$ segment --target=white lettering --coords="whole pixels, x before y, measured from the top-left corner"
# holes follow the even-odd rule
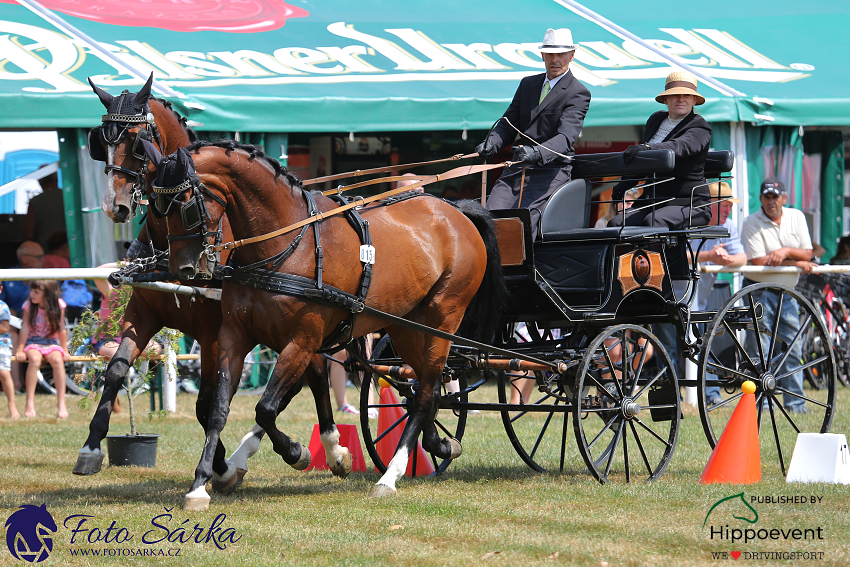
[[[484,43],[474,43],[469,45],[459,44],[442,44],[443,47],[451,50],[467,60],[474,65],[476,69],[485,70],[494,70],[509,69],[509,67],[500,64],[483,54],[485,52],[491,52],[492,48],[490,44]]]
[[[651,45],[668,56],[673,60],[678,61],[691,65],[708,65],[709,59],[705,57],[699,57],[695,59],[686,59],[684,55],[699,55],[686,44],[664,40],[645,40],[646,43]],[[631,54],[643,60],[667,64],[670,62],[660,54],[632,40],[627,39],[623,43],[623,48]]]
[[[234,69],[217,64],[209,62],[203,53],[199,52],[185,51],[173,51],[165,54],[165,57],[170,61],[183,66],[187,71],[196,75],[203,76],[221,77],[234,76],[236,73]]]
[[[318,50],[324,52],[334,59],[346,66],[348,71],[369,73],[374,72],[383,72],[382,70],[364,62],[359,56],[368,54],[367,48],[359,45],[354,45],[341,48],[337,47],[317,47]],[[375,55],[373,51],[370,55]]]
[[[340,65],[335,65],[329,68],[317,67],[317,64],[333,61],[327,54],[317,50],[311,49],[292,47],[278,49],[274,53],[274,57],[282,63],[294,69],[309,73],[332,74],[342,72],[344,68]]]
[[[600,41],[598,42],[581,42],[576,51],[575,59],[583,64],[595,67],[621,67],[647,65],[646,62],[631,55],[615,45],[605,42]],[[592,48],[596,53],[592,52]]]
[[[402,29],[386,29],[387,32],[397,36],[426,57],[431,58],[431,70],[471,70],[473,67],[461,61],[452,55],[435,43],[422,33],[409,28]]]
[[[677,28],[661,28],[661,31],[668,33],[702,54],[707,56],[714,60],[712,64],[716,64],[723,67],[738,68],[746,68],[748,66],[737,59],[724,52],[718,48],[708,43],[692,32]]]
[[[240,50],[235,52],[211,52],[210,55],[214,56],[236,69],[242,76],[266,76],[274,74],[302,74],[302,73],[286,67],[270,55],[252,50]],[[260,66],[265,67],[268,71],[262,69]]]
[[[16,37],[16,41],[11,40],[10,35],[0,35],[0,80],[27,80],[42,81],[52,86],[53,90],[40,87],[25,87],[21,90],[32,92],[63,92],[87,90],[86,86],[64,75],[68,71],[76,65],[81,54],[72,41],[57,33],[32,26],[6,21],[0,21],[0,29]],[[31,50],[22,46],[21,38],[32,39],[38,46],[47,50],[50,57],[49,63],[42,57],[34,55]],[[23,72],[14,72],[9,63],[19,68]]]
[[[116,43],[124,46],[133,51],[150,63],[166,73],[166,78],[176,79],[180,78],[185,79],[198,78],[198,75],[190,73],[168,60],[165,56],[146,44],[138,41],[130,40],[132,41],[117,41]]]
[[[537,49],[538,43],[502,43],[494,47],[495,52],[506,60],[517,65],[539,69],[545,69],[545,66],[541,58]],[[529,57],[526,53],[533,53],[535,57]]]
[[[784,67],[765,57],[745,45],[727,33],[714,29],[698,29],[694,31],[702,34],[721,46],[747,61],[757,68],[774,69],[782,69]]]
[[[338,22],[328,25],[328,31],[336,35],[363,42],[373,48],[379,53],[396,63],[395,69],[409,71],[436,70],[441,67],[433,61],[425,63],[413,57],[393,42],[378,37],[355,31],[351,25],[347,25],[343,22]]]

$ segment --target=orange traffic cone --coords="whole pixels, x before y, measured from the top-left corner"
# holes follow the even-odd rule
[[[752,381],[746,381],[742,386],[743,394],[712,453],[699,481],[702,484],[722,483],[739,484],[758,483],[761,479],[761,469],[756,407],[754,394],[756,387]]]
[[[394,391],[391,387],[380,387],[380,404],[378,419],[378,437],[395,424],[394,428],[376,444],[376,449],[381,459],[385,464],[389,464],[396,451],[404,428],[406,424],[406,418],[402,419],[404,412]],[[422,447],[421,442],[417,441],[416,453],[409,458],[405,476],[426,476],[435,472],[429,456]],[[393,404],[389,407],[383,407],[390,404]],[[414,461],[416,465],[414,472]],[[401,419],[400,423],[395,423]]]
[[[366,472],[365,459],[362,450],[359,434],[355,425],[347,424],[337,424],[337,428],[340,434],[340,445],[349,449],[352,457],[352,472]],[[315,424],[309,445],[309,449],[311,456],[311,464],[304,470],[324,470],[329,468],[326,461],[326,454],[320,438],[319,424]]]

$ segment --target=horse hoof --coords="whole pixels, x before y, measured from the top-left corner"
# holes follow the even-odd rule
[[[238,488],[242,485],[244,477],[247,474],[248,470],[246,469],[241,468],[237,468],[236,475],[237,479],[236,483],[234,487],[234,490]]]
[[[370,494],[370,498],[380,498],[390,496],[394,496],[398,493],[395,489],[385,485],[377,484],[372,487]]]
[[[210,497],[208,495],[206,498],[200,497],[193,497],[185,496],[183,511],[205,511],[209,510],[210,501]]]
[[[77,461],[72,471],[76,475],[93,475],[100,472],[105,453],[99,449],[96,451],[92,451],[86,450],[86,452],[81,451],[78,455]]]
[[[353,459],[349,450],[344,447],[340,447],[344,452],[341,462],[334,467],[330,467],[333,475],[345,479],[351,472]]]
[[[297,470],[302,471],[309,467],[311,463],[311,456],[310,452],[308,448],[301,445],[301,454],[299,460],[291,467]]]
[[[223,476],[214,475],[212,482],[212,488],[215,492],[227,495],[233,493],[237,486],[238,479],[238,475],[234,466],[234,470],[228,470]]]
[[[462,452],[462,448],[461,444],[458,440],[454,438],[450,438],[449,441],[451,449],[451,454],[449,458],[453,460],[461,456]]]

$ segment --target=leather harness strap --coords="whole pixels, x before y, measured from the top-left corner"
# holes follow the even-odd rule
[[[472,154],[458,154],[450,157],[437,160],[400,165],[395,165],[369,169],[365,170],[357,170],[350,172],[306,180],[302,182],[302,186],[308,186],[314,184],[370,174],[377,173],[389,172],[404,168],[411,168],[420,166],[460,160],[478,156],[477,152]]]
[[[268,240],[331,216],[339,214],[356,207],[362,207],[369,203],[381,200],[432,183],[478,173],[492,169],[508,167],[513,162],[506,162],[498,164],[489,164],[458,167],[443,174],[428,177],[413,184],[397,188],[365,199],[359,198],[346,205],[338,207],[326,212],[319,212],[315,215],[303,220],[266,234],[223,244],[213,247],[213,251],[232,250],[247,245]],[[363,184],[358,184],[331,191],[337,193],[351,188],[363,186]],[[383,178],[365,183],[371,184],[385,181],[392,178]],[[410,179],[409,175],[403,179]]]

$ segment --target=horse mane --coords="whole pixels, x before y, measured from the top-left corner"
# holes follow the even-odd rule
[[[273,170],[275,179],[280,176],[283,176],[291,187],[301,187],[301,180],[290,172],[275,159],[268,156],[260,149],[256,146],[248,144],[243,144],[230,139],[220,139],[212,142],[200,140],[192,143],[187,149],[192,153],[197,153],[198,148],[209,147],[216,147],[225,149],[228,157],[230,156],[230,152],[237,149],[244,151],[249,154],[249,161],[259,158],[267,163]]]
[[[148,100],[153,100],[159,103],[168,110],[171,111],[189,137],[191,143],[195,143],[198,139],[197,135],[192,128],[188,127],[188,119],[182,116],[174,110],[172,103],[168,100],[152,97]]]

